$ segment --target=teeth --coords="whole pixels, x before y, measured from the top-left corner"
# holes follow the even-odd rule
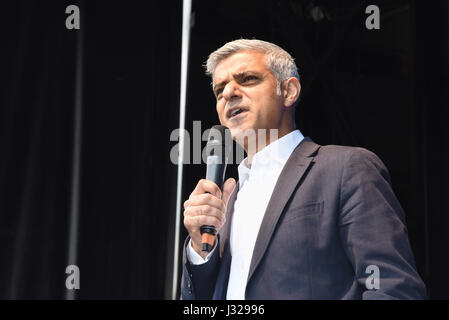
[[[238,108],[236,109],[235,109],[232,111],[230,116],[233,117],[234,116],[242,110]]]

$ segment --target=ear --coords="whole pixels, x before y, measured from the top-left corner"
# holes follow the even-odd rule
[[[299,81],[296,77],[291,77],[283,82],[282,87],[282,91],[284,102],[284,106],[286,107],[290,107],[294,105],[298,98],[301,90],[301,86]]]

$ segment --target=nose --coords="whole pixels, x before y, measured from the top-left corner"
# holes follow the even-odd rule
[[[240,96],[239,87],[238,89],[238,84],[233,80],[226,84],[225,88],[223,90],[223,97],[228,101],[232,100],[232,99]]]

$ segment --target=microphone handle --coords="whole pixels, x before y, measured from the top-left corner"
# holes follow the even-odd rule
[[[211,156],[207,158],[209,163],[208,163],[206,175],[206,180],[212,181],[218,185],[221,190],[223,185],[226,167],[225,161],[219,162],[216,161],[218,157]],[[217,233],[215,226],[209,225],[204,225],[200,227],[200,233],[202,237],[202,252],[210,252],[214,245]]]
[[[210,252],[212,249],[214,245],[216,237],[217,231],[217,229],[212,225],[204,225],[200,227],[201,238],[202,246],[202,251],[205,252]]]

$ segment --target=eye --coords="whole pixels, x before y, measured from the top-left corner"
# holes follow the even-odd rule
[[[218,88],[217,90],[216,88],[215,95],[217,97],[217,99],[222,92],[223,92],[223,88]]]
[[[249,76],[244,77],[242,82],[244,83],[250,81],[258,79],[256,78],[258,77],[251,75],[247,75]]]

